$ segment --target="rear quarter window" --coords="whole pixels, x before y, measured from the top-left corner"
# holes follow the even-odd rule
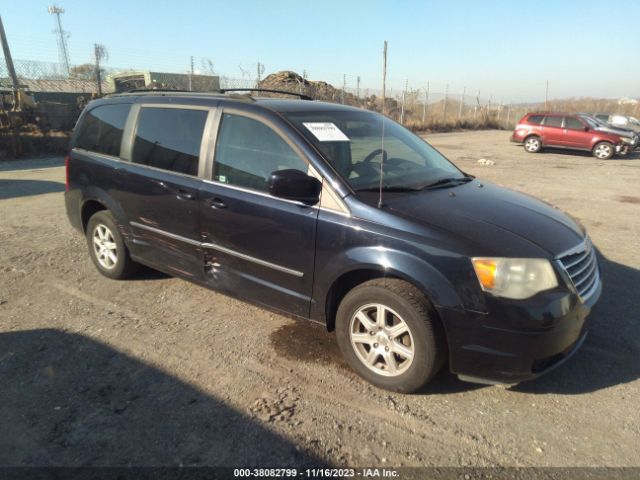
[[[531,115],[526,119],[526,123],[530,124],[539,125],[541,124],[544,117],[543,115]]]
[[[94,108],[85,114],[80,125],[74,146],[83,149],[99,153],[115,156],[119,156],[124,127],[132,104],[113,104],[99,106]]]

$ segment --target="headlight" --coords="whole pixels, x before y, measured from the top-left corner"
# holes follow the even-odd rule
[[[514,299],[526,299],[542,291],[556,287],[558,283],[556,275],[549,261],[545,259],[505,258],[481,258],[472,258],[472,262],[476,275],[483,290],[491,293],[496,296]]]
[[[625,143],[630,144],[634,143],[632,138],[628,137],[620,137],[622,142]]]

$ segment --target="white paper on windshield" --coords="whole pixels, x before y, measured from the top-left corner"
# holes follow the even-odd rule
[[[321,142],[350,141],[348,137],[333,123],[329,122],[303,122],[303,125]]]

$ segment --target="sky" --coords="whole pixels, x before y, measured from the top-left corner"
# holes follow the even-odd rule
[[[95,42],[105,45],[108,55],[107,66],[186,73],[193,55],[196,70],[205,71],[208,59],[218,75],[255,78],[257,62],[264,64],[266,74],[282,70],[306,71],[310,80],[324,80],[340,88],[345,77],[347,87],[355,87],[358,75],[361,79],[361,89],[382,89],[382,42],[388,41],[387,87],[399,92],[407,83],[410,89],[426,89],[428,81],[431,92],[462,92],[504,102],[543,101],[548,80],[550,99],[573,97],[640,97],[640,35],[637,27],[640,16],[640,0],[586,0],[486,1],[298,0],[212,0],[208,1],[122,0],[101,1],[59,0],[56,5],[66,9],[61,22],[67,33],[71,64],[90,62]],[[0,0],[0,11],[14,59],[57,62],[59,57],[53,18],[46,10],[51,1],[29,0]]]

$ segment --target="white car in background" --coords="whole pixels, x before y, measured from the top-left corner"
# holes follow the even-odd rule
[[[630,129],[640,133],[640,120],[632,116],[621,115],[615,114],[597,114],[593,115],[598,119],[607,123],[615,127],[622,127]]]

